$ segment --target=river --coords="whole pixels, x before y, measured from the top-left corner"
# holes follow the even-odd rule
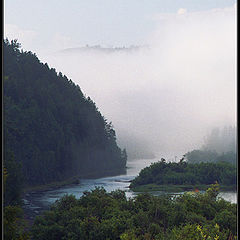
[[[24,203],[24,207],[26,218],[32,220],[43,211],[49,209],[50,205],[60,198],[66,194],[72,194],[78,198],[82,196],[84,191],[87,191],[95,189],[95,187],[103,187],[109,192],[118,189],[125,191],[127,199],[133,197],[137,194],[129,189],[129,185],[131,180],[137,176],[140,170],[154,162],[159,161],[159,157],[154,159],[141,159],[128,161],[127,166],[127,171],[125,175],[121,175],[101,178],[93,179],[80,179],[80,184],[71,185],[59,188],[59,189],[40,192],[34,192],[26,194],[23,199]],[[237,192],[220,192],[219,196],[230,202],[235,203],[237,202]],[[151,194],[158,195],[164,194],[164,192],[156,191]]]

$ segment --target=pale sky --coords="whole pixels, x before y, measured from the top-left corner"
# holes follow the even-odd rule
[[[63,48],[90,45],[118,46],[141,45],[148,44],[148,36],[155,31],[157,23],[155,16],[159,14],[168,13],[178,13],[202,11],[232,6],[237,1],[233,0],[136,0],[43,0],[39,1],[27,0],[4,0],[4,32],[6,37],[18,39],[26,50],[39,51],[45,49],[58,50]]]

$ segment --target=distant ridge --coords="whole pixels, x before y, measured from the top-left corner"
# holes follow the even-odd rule
[[[136,46],[133,45],[128,47],[122,46],[124,47],[103,47],[99,45],[97,45],[91,46],[87,45],[83,47],[68,48],[58,51],[58,53],[74,53],[83,52],[96,51],[108,53],[117,52],[128,52],[137,51],[141,49],[145,49],[149,47],[148,45]]]

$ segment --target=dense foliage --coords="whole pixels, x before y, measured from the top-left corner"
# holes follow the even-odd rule
[[[79,87],[66,77],[40,62],[36,55],[31,52],[20,50],[20,44],[15,41],[4,40],[3,46],[4,102],[4,151],[13,153],[14,159],[10,156],[4,157],[4,164],[12,177],[9,181],[15,176],[20,176],[18,172],[20,168],[15,166],[22,166],[21,174],[24,176],[23,183],[26,185],[32,185],[45,184],[54,181],[63,180],[73,175],[119,173],[125,171],[126,159],[126,151],[122,150],[117,146],[115,132],[111,123],[108,123],[98,110],[94,103],[89,97],[85,97]],[[12,187],[6,182],[7,190]]]
[[[7,152],[4,152],[4,186],[3,184],[4,192],[4,206],[11,205],[15,206],[17,205],[21,205],[21,197],[23,181],[23,177],[21,169],[22,169],[21,163],[15,161],[15,158],[13,152],[9,151],[5,151]]]
[[[125,193],[119,190],[108,193],[102,188],[97,188],[90,192],[85,192],[81,198],[77,199],[72,195],[66,195],[52,206],[51,210],[46,212],[43,216],[37,217],[32,228],[32,236],[34,240],[58,240],[62,239],[75,240],[79,239],[86,240],[104,240],[109,239],[113,240],[118,239],[126,240],[157,239],[165,240],[204,239],[226,239],[230,236],[236,235],[236,216],[237,206],[222,199],[217,199],[218,189],[218,185],[214,185],[205,193],[187,194],[174,198],[167,195],[158,197],[146,194],[141,194],[132,199],[126,199]]]
[[[5,206],[3,210],[3,224],[4,236],[4,240],[29,240],[30,238],[29,233],[26,229],[27,224],[26,223],[23,218],[23,211],[21,207],[19,206],[15,206],[7,205],[9,206]]]
[[[160,185],[163,184],[189,184],[193,185],[198,184],[212,184],[217,182],[223,185],[236,185],[236,167],[231,164],[225,162],[213,163],[207,163],[191,164],[186,162],[182,160],[178,163],[172,162],[167,163],[163,158],[160,162],[153,163],[148,167],[142,169],[138,176],[132,181],[130,187],[133,188],[140,185],[152,184],[152,183]]]
[[[22,181],[20,179],[22,174],[16,175],[11,175],[14,173],[19,173],[17,169],[19,166],[14,160],[13,154],[9,153],[4,156],[11,159],[7,161],[8,165],[3,168],[3,191],[5,202],[4,200],[3,215],[3,230],[4,234],[3,235],[5,240],[26,240],[30,239],[28,232],[26,230],[26,224],[23,218],[23,210],[20,205],[21,203],[21,197],[20,199],[21,190],[20,185]],[[5,187],[7,183],[13,186],[7,191]],[[9,171],[8,173],[7,168]],[[13,182],[16,181],[16,185],[15,182]]]

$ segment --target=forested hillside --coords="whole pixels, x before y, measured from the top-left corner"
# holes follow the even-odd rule
[[[55,70],[40,62],[36,55],[31,52],[24,51],[20,49],[20,44],[15,41],[4,40],[3,49],[4,113],[4,165],[8,174],[6,185],[21,182],[20,175],[23,180],[23,184],[28,186],[32,185],[45,184],[54,181],[62,180],[74,175],[78,175],[120,173],[125,171],[126,161],[126,151],[119,148],[116,143],[116,136],[112,124],[108,122],[101,114],[94,103],[89,97],[85,97],[79,86],[75,84],[65,76]]]

